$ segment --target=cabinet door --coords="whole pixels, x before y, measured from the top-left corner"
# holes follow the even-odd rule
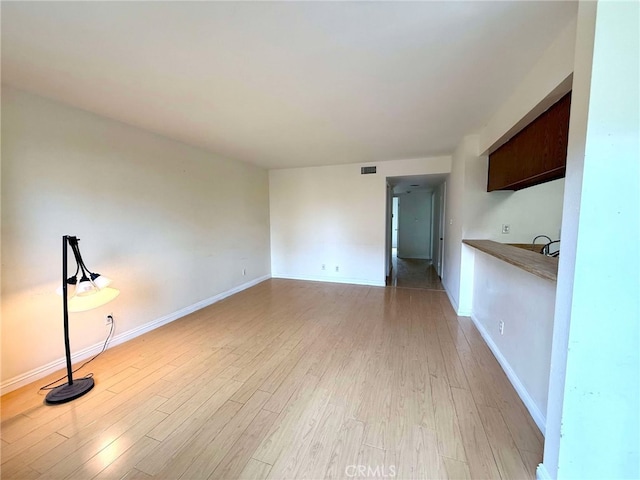
[[[488,182],[487,191],[491,191],[500,189],[506,185],[508,185],[514,181],[516,177],[516,167],[514,163],[514,145],[508,142],[490,155],[489,160]]]
[[[519,173],[514,183],[540,175],[544,170],[545,133],[547,129],[547,112],[545,112],[531,123],[514,138],[516,145],[516,154],[518,157],[518,163],[520,164]]]
[[[571,99],[571,93],[569,93],[548,110],[549,118],[548,123],[549,127],[545,132],[545,155],[544,170],[549,171],[565,168],[567,151],[569,122]]]
[[[487,191],[502,190],[517,190],[559,178],[564,177],[566,161],[570,105],[570,92],[489,156],[489,166]]]

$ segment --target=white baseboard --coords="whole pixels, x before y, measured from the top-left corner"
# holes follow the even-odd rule
[[[113,347],[139,336],[217,302],[234,294],[256,285],[271,278],[271,275],[265,275],[191,305],[142,325],[116,335],[112,339],[109,344],[109,348]],[[2,382],[0,389],[1,394],[7,393],[46,376],[65,367],[66,360],[64,357]],[[104,342],[100,342],[72,354],[72,364],[84,360],[100,352]]]
[[[458,304],[447,287],[444,283],[445,282],[441,282],[446,293],[453,308],[456,313],[458,312]]]
[[[536,470],[536,479],[539,480],[552,480],[552,478],[543,463],[539,464]]]
[[[277,274],[272,274],[272,278],[309,281],[313,281],[329,283],[351,284],[369,286],[379,286],[383,287],[386,286],[385,282],[375,281],[365,279],[338,277],[322,277],[293,275]]]
[[[545,435],[546,419],[535,403],[533,399],[526,389],[509,363],[503,355],[484,327],[474,315],[470,315],[471,319],[499,363],[516,391],[528,410],[543,436]]]
[[[464,310],[462,312],[457,302],[454,298],[449,290],[446,285],[442,282],[443,287],[447,295],[454,310],[458,316],[471,316],[471,311]]]

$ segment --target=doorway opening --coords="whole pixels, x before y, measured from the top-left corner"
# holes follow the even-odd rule
[[[446,175],[420,175],[416,176],[387,177],[387,260],[387,286],[409,288],[443,290],[441,280],[444,262],[444,220]]]

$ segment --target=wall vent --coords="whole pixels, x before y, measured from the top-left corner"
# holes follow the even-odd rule
[[[376,166],[369,166],[365,167],[361,167],[361,174],[375,174],[376,172]]]

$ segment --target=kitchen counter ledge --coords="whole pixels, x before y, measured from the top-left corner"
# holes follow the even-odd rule
[[[463,243],[524,270],[539,277],[556,282],[558,269],[558,257],[550,257],[525,249],[489,240],[463,240]]]

